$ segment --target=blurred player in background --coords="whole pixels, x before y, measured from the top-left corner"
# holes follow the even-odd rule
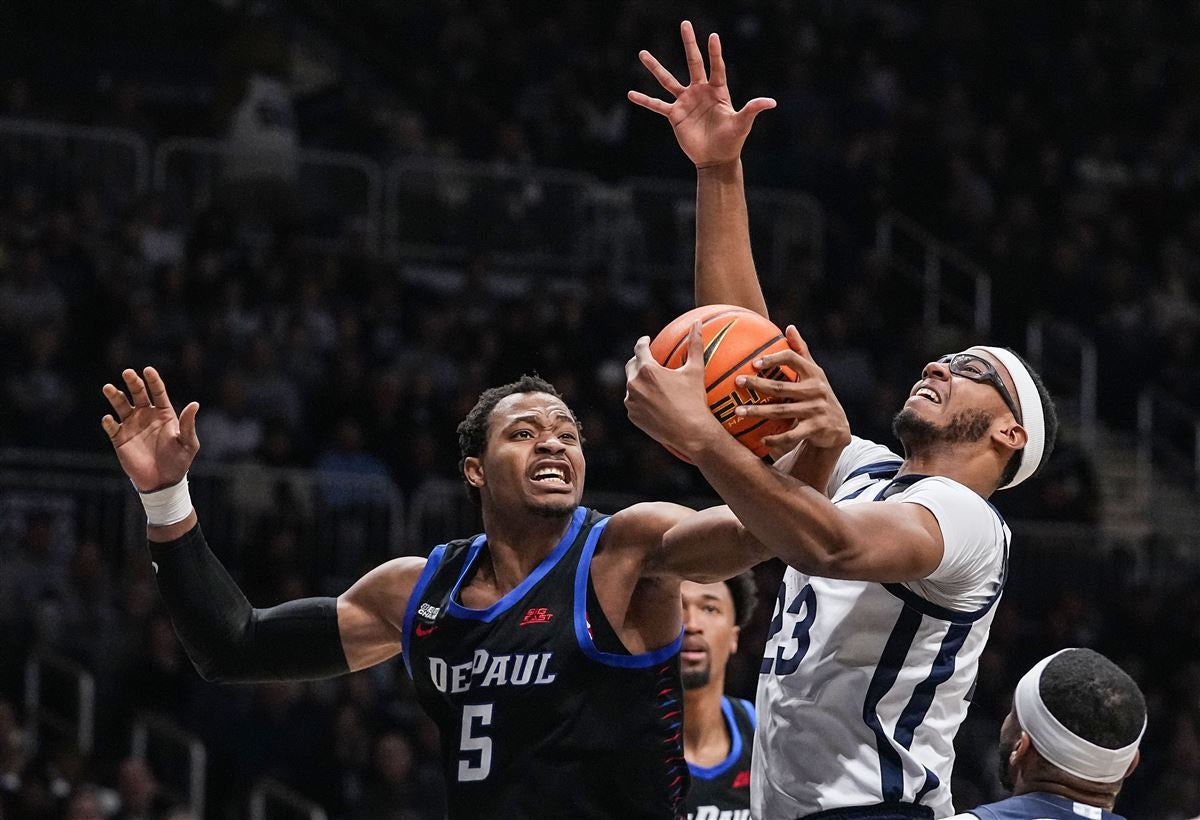
[[[1065,649],[1040,661],[1017,684],[1012,707],[1001,729],[999,747],[1001,783],[1013,792],[1013,797],[957,815],[952,820],[1026,820],[1033,817],[1048,820],[1123,820],[1112,811],[1125,779],[1136,769],[1140,758],[1138,749],[1147,724],[1147,708],[1141,691],[1129,675],[1105,657],[1089,649]]]
[[[206,680],[243,682],[316,679],[364,669],[403,653],[419,699],[440,728],[450,817],[674,818],[681,815],[689,778],[681,741],[681,578],[709,583],[737,575],[764,558],[762,550],[731,520],[695,518],[687,507],[658,503],[636,505],[608,517],[580,505],[587,470],[575,416],[550,384],[533,376],[484,392],[458,429],[464,480],[481,505],[485,534],[437,546],[428,557],[398,557],[371,571],[339,597],[297,600],[266,609],[254,609],[205,543],[187,488],[186,473],[199,448],[194,401],[176,416],[161,377],[152,367],[123,372],[125,391],[106,384],[103,391],[117,415],[102,419],[122,467],[140,493],[148,518],[148,539],[160,593],[188,655]],[[665,552],[663,535],[685,517],[692,523]],[[698,332],[689,339],[695,371],[704,357]]]
[[[757,590],[753,574],[746,572],[720,583],[700,584],[686,580],[681,584],[684,636],[680,662],[684,692],[684,753],[693,779],[686,802],[689,820],[748,820],[750,813],[750,773],[755,717],[753,703],[724,695],[726,666],[737,649],[740,631],[753,615],[757,602]]]
[[[639,341],[629,367],[627,406],[631,420],[654,438],[690,458],[748,531],[788,564],[770,628],[756,701],[758,716],[752,780],[752,810],[757,817],[924,818],[953,815],[950,787],[955,735],[963,720],[994,611],[1007,577],[1010,532],[987,498],[996,490],[1018,485],[1042,467],[1052,448],[1058,425],[1051,399],[1035,373],[1012,350],[978,346],[928,362],[893,423],[906,457],[851,435],[845,415],[794,326],[787,328],[791,350],[756,361],[759,371],[785,364],[801,376],[795,384],[745,376],[742,384],[779,402],[738,408],[748,418],[798,418],[796,427],[767,444],[792,451],[772,468],[734,441],[708,411],[702,373],[662,368],[649,354],[647,338]],[[698,304],[729,303],[767,313],[751,254],[740,153],[755,117],[775,102],[759,97],[737,112],[731,105],[719,38],[708,38],[710,76],[689,22],[681,26],[690,84],[684,86],[645,50],[639,58],[675,102],[630,92],[631,101],[666,117],[698,174],[696,291]]]

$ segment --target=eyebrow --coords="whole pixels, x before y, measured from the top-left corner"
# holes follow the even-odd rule
[[[539,415],[531,413],[527,413],[510,420],[504,427],[507,428],[520,423],[528,423],[538,426],[542,426],[542,419]],[[578,426],[577,421],[569,414],[560,410],[553,412],[552,416],[555,424],[565,421],[575,426]]]

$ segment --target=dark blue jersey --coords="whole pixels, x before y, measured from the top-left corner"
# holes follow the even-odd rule
[[[1120,816],[1100,808],[1076,802],[1062,796],[1041,792],[1034,792],[1013,797],[994,803],[972,809],[968,812],[983,820],[1082,820],[1125,820]]]
[[[433,551],[413,593],[403,623],[404,660],[414,681],[419,700],[440,728],[450,818],[680,818],[689,778],[682,752],[682,705],[678,655],[682,637],[659,650],[634,656],[611,645],[615,633],[597,604],[589,605],[591,560],[608,518],[578,507],[562,540],[523,582],[486,610],[463,607],[459,591],[486,550],[485,536],[451,542]]]
[[[726,758],[714,766],[705,768],[688,763],[692,780],[686,801],[688,820],[750,820],[750,776],[755,720],[754,706],[747,701],[722,696],[721,709],[730,739],[730,751]]]

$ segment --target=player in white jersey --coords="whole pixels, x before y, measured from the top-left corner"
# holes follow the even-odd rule
[[[1023,482],[1041,467],[1053,446],[1057,425],[1052,402],[1035,373],[1011,350],[977,346],[927,363],[893,425],[906,457],[851,435],[843,411],[794,327],[787,328],[791,350],[755,362],[760,371],[784,363],[801,375],[795,384],[750,377],[745,384],[779,403],[740,408],[746,416],[795,418],[794,429],[767,442],[785,455],[771,468],[735,442],[709,414],[698,372],[661,368],[648,353],[648,340],[640,339],[629,365],[627,407],[634,424],[694,461],[728,506],[696,514],[697,522],[730,515],[787,565],[761,670],[751,804],[756,817],[944,817],[953,814],[950,786],[954,736],[963,719],[996,602],[1003,589],[1009,557],[1009,530],[986,499],[996,490]],[[775,102],[758,98],[736,112],[730,102],[718,38],[709,37],[710,77],[689,23],[682,28],[690,80],[685,87],[645,51],[640,59],[675,101],[670,103],[630,91],[631,101],[667,117],[681,146],[698,170],[696,302],[733,303],[767,314],[750,251],[740,154],[754,117]]]

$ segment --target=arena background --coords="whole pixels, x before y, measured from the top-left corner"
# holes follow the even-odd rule
[[[774,318],[799,324],[861,435],[891,443],[889,421],[925,360],[977,338],[1015,346],[1040,367],[1058,400],[1065,430],[1045,478],[995,499],[1014,529],[1013,573],[983,660],[973,710],[958,739],[957,806],[997,797],[995,738],[1017,676],[1039,657],[1062,646],[1094,646],[1136,676],[1151,706],[1141,763],[1117,806],[1133,819],[1200,815],[1200,377],[1200,2],[857,2],[591,3],[166,0],[60,2],[0,8],[0,786],[2,817],[198,817],[439,818],[443,809],[435,730],[419,711],[399,661],[331,683],[250,687],[205,685],[190,667],[157,600],[144,545],[143,514],[100,429],[101,387],[127,366],[157,365],[178,402],[199,400],[201,451],[191,485],[209,540],[258,606],[312,593],[337,594],[369,566],[476,530],[475,513],[456,479],[455,425],[481,389],[534,369],[558,384],[583,419],[588,440],[588,502],[610,512],[638,498],[713,503],[701,477],[640,434],[624,419],[622,367],[633,343],[690,305],[694,178],[664,121],[625,102],[626,89],[654,90],[635,56],[646,47],[679,72],[678,20],[722,33],[735,102],[770,94],[780,106],[759,118],[745,155],[756,256]],[[730,690],[750,698],[780,567],[759,569],[763,603],[729,675]]]

